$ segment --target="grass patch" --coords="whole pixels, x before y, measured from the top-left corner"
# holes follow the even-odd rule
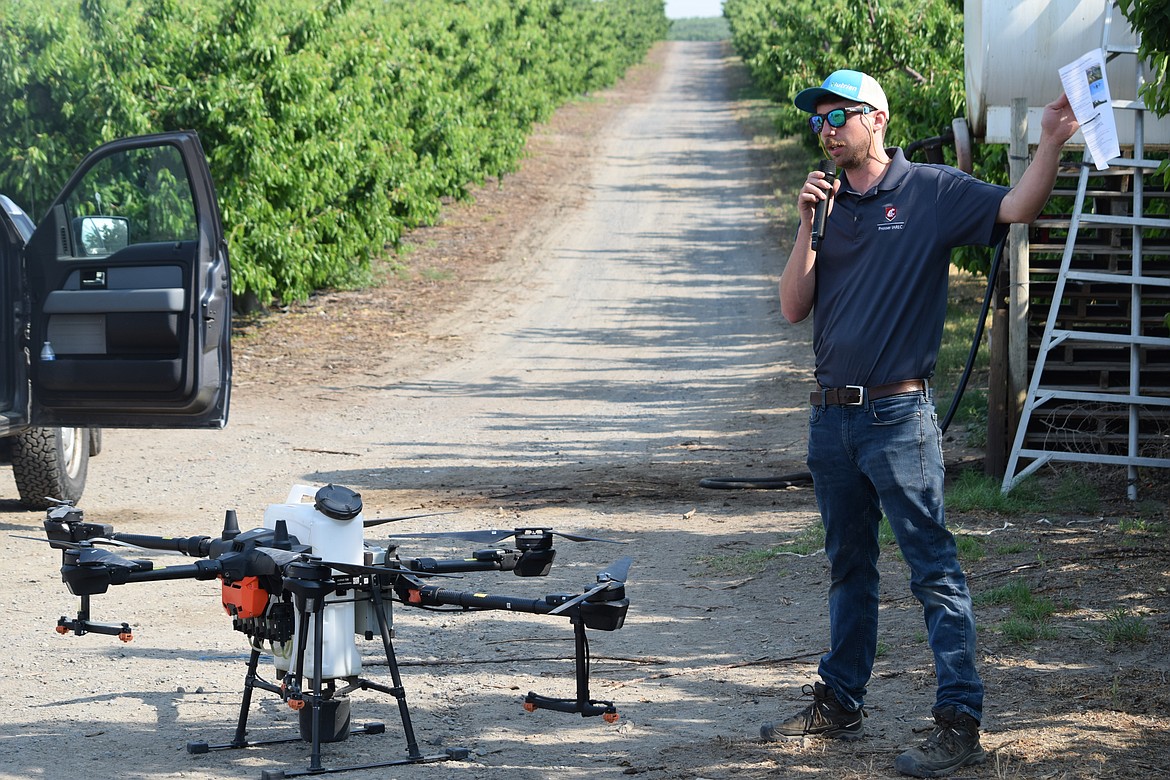
[[[1006,494],[1001,492],[1001,484],[999,480],[974,470],[968,470],[960,473],[951,487],[947,490],[946,501],[948,509],[959,512],[980,510],[1009,515],[1017,515],[1041,510],[1045,505],[1045,492],[1039,482],[1031,477],[1021,481],[1012,491]]]
[[[1055,639],[1058,635],[1054,628],[1047,624],[1018,617],[1011,617],[999,624],[997,629],[1006,639],[1014,644],[1030,644],[1041,639]]]
[[[1119,530],[1125,534],[1165,536],[1167,529],[1166,523],[1150,520],[1142,517],[1130,518],[1119,520]]]
[[[986,548],[984,543],[981,538],[965,535],[956,534],[955,537],[959,561],[969,562],[980,561],[986,554]]]
[[[1109,645],[1127,645],[1143,643],[1149,640],[1150,627],[1143,617],[1132,613],[1123,606],[1105,615],[1105,624],[1094,629],[1102,641]]]
[[[1031,602],[1033,598],[1029,586],[1022,580],[1014,580],[1004,585],[982,592],[973,597],[974,603],[978,606],[1007,606],[1014,607]]]
[[[1038,598],[1033,594],[1029,585],[1024,580],[1014,580],[1006,584],[974,595],[973,602],[978,606],[997,606],[1010,608],[1010,615],[994,627],[1006,640],[1014,644],[1029,644],[1039,640],[1056,638],[1059,634],[1051,624],[1051,618],[1058,610],[1056,604],[1047,598]]]
[[[749,550],[738,554],[713,556],[703,559],[703,563],[711,570],[731,574],[745,574],[758,573],[764,570],[770,562],[785,555],[805,556],[815,554],[824,550],[824,530],[820,523],[816,522],[793,534],[791,538],[776,545]]]
[[[823,525],[819,521],[811,524],[797,532],[781,543],[763,548],[758,548],[731,555],[721,555],[704,558],[703,562],[709,569],[723,573],[736,574],[758,573],[764,570],[769,562],[787,555],[803,557],[819,553],[824,550],[825,536]],[[885,547],[896,546],[896,540],[887,518],[883,517],[878,528],[878,544]]]
[[[1024,479],[1007,494],[1002,493],[1000,480],[974,470],[968,470],[960,473],[947,491],[946,500],[948,508],[954,511],[987,511],[1005,515],[1044,514],[1055,512],[1097,513],[1100,503],[1100,496],[1092,481],[1073,471],[1062,472],[1053,479],[1042,481],[1033,476]]]

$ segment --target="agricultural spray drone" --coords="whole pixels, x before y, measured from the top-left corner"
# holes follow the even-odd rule
[[[285,504],[271,505],[264,514],[263,527],[241,532],[233,509],[227,512],[220,537],[197,536],[182,538],[115,533],[111,525],[86,522],[81,511],[67,503],[49,510],[44,525],[50,544],[63,552],[62,579],[81,602],[75,618],[61,617],[56,628],[60,634],[105,634],[131,641],[131,625],[91,621],[90,600],[113,585],[183,579],[221,580],[224,610],[232,617],[233,628],[247,636],[251,647],[234,738],[225,744],[187,743],[191,754],[305,740],[312,743],[310,763],[306,770],[266,770],[261,780],[467,758],[468,750],[454,747],[436,755],[423,755],[417,743],[393,645],[392,604],[444,611],[500,610],[567,617],[575,630],[575,698],[551,698],[530,692],[524,698],[525,710],[544,709],[617,720],[614,703],[590,699],[587,629],[612,631],[622,627],[629,605],[624,586],[632,559],[619,559],[583,591],[526,598],[449,589],[427,581],[471,572],[510,571],[521,577],[546,576],[555,558],[554,535],[577,541],[608,541],[559,533],[543,528],[412,535],[429,538],[447,536],[493,545],[461,559],[399,558],[394,544],[382,548],[363,541],[363,528],[410,517],[364,520],[360,495],[345,487],[330,485],[317,489],[296,485]],[[370,689],[396,698],[406,743],[406,758],[334,769],[321,766],[321,746],[360,733],[382,733],[382,723],[351,729],[350,692]],[[299,737],[249,742],[246,729],[252,695],[256,689],[276,694],[299,714]],[[364,676],[355,637],[381,638],[392,683],[389,687]],[[189,564],[156,568],[152,560],[128,558],[104,548],[108,544],[179,553],[197,560]],[[260,660],[269,649],[275,665],[275,682],[261,675]]]

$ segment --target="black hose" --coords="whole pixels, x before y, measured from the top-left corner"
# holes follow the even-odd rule
[[[940,426],[941,430],[945,433],[951,422],[957,410],[973,369],[979,347],[985,327],[986,320],[990,307],[1007,237],[1006,232],[996,247],[988,274],[988,283],[968,358],[958,384],[951,404]]]
[[[699,481],[700,487],[725,490],[742,489],[785,489],[791,487],[808,484],[812,482],[811,474],[807,472],[800,472],[772,478],[704,478]]]
[[[996,279],[1001,263],[1007,236],[1005,235],[996,246],[988,276],[988,283],[968,357],[948,411],[940,425],[941,431],[945,433],[953,419],[970,378],[985,328],[985,324],[994,293]],[[699,487],[727,490],[738,489],[785,489],[812,483],[812,475],[808,472],[799,472],[771,478],[727,477],[704,478],[699,481]]]

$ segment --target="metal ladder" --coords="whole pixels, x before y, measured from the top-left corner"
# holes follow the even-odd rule
[[[1144,230],[1170,230],[1170,219],[1145,216],[1145,174],[1159,168],[1159,161],[1145,158],[1145,106],[1139,99],[1133,101],[1113,100],[1113,108],[1134,112],[1135,132],[1133,153],[1110,161],[1110,172],[1132,171],[1132,205],[1127,215],[1102,214],[1086,208],[1091,166],[1087,149],[1081,167],[1066,241],[1045,327],[1002,485],[1003,493],[1052,460],[1127,466],[1127,496],[1132,500],[1137,499],[1138,467],[1170,468],[1170,438],[1159,447],[1143,446],[1140,428],[1144,415],[1170,419],[1170,395],[1152,395],[1149,381],[1143,383],[1143,353],[1151,349],[1170,349],[1170,337],[1148,334],[1142,322],[1143,288],[1156,290],[1159,298],[1170,298],[1170,275],[1149,275],[1143,265]],[[1103,345],[1128,350],[1129,370],[1124,389],[1106,388],[1095,390],[1045,382],[1045,366],[1052,350],[1069,348],[1077,344],[1088,346]],[[1111,288],[1120,296],[1128,286],[1130,319],[1128,333],[1078,327],[1060,312],[1070,282],[1098,290]],[[1100,229],[1130,232],[1129,269],[1075,268],[1080,233]],[[1124,453],[1119,442],[1111,443],[1083,428],[1072,435],[1055,432],[1069,402],[1101,410],[1100,426],[1108,416],[1104,410],[1117,410],[1113,438],[1119,439],[1118,427],[1125,431]],[[1110,45],[1110,30],[1115,2],[1106,2],[1102,43],[1108,61],[1117,56],[1134,56],[1139,88],[1144,78],[1137,45]],[[1036,430],[1029,430],[1036,421],[1054,431],[1035,444]],[[1020,469],[1022,459],[1032,461]]]

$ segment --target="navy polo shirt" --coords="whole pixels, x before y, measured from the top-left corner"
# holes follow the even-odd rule
[[[933,375],[946,312],[950,250],[963,245],[995,245],[1008,229],[996,223],[999,204],[1009,189],[981,181],[949,166],[908,162],[901,149],[889,149],[892,161],[879,185],[865,194],[852,190],[844,174],[815,262],[816,284],[813,314],[817,381],[822,387],[873,386]]]

